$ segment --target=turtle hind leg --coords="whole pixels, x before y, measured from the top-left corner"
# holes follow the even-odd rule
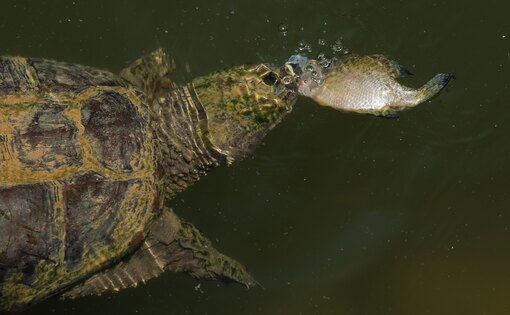
[[[90,278],[83,283],[62,294],[62,298],[72,298],[89,295],[100,295],[106,292],[116,292],[129,287],[136,287],[140,282],[144,283],[168,270],[176,272],[186,272],[196,278],[238,282],[248,287],[258,284],[240,263],[218,252],[204,236],[192,225],[179,219],[172,210],[166,209],[154,224],[148,236],[140,248],[124,261],[120,262],[112,267]]]

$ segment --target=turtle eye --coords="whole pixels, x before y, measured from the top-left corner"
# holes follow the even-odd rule
[[[265,84],[268,85],[275,85],[278,79],[277,75],[273,72],[268,72],[268,73],[264,75],[262,79]]]

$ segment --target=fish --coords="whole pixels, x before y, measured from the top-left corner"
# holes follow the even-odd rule
[[[432,98],[445,88],[454,75],[449,73],[439,73],[419,89],[410,88],[399,83],[396,79],[411,75],[410,71],[396,62],[382,55],[362,55],[350,54],[332,61],[324,63],[324,60],[309,59],[300,55],[293,55],[286,63],[296,71],[298,76],[297,83],[298,94],[312,99],[320,105],[328,106],[341,111],[371,114],[390,118],[398,116],[397,112],[414,107]]]

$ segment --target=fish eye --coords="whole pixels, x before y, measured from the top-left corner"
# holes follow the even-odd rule
[[[271,71],[264,75],[262,79],[265,84],[268,85],[275,85],[278,79],[277,75],[273,72]]]

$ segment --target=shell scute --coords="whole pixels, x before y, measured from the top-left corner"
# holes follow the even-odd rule
[[[38,83],[40,89],[55,92],[64,92],[77,93],[91,86],[127,86],[124,82],[111,74],[107,72],[74,64],[58,62],[42,59],[32,58],[27,60],[27,64],[35,70]]]
[[[111,169],[123,172],[130,172],[133,170],[132,163],[136,163],[135,159],[140,157],[144,142],[146,141],[145,134],[145,126],[143,126],[139,118],[139,114],[134,104],[127,97],[116,92],[108,91],[102,91],[84,101],[81,110],[81,122],[84,127],[86,139],[91,146],[94,156],[99,160],[101,164]]]
[[[67,209],[66,224],[66,245],[65,260],[69,270],[74,270],[81,267],[83,263],[83,258],[88,256],[85,253],[87,244],[92,246],[102,244],[97,248],[106,247],[114,247],[113,232],[118,224],[123,224],[118,221],[124,219],[118,217],[118,211],[129,190],[134,181],[105,181],[95,174],[84,174],[84,175],[74,179],[72,183],[68,183],[63,190],[63,199]],[[128,210],[136,210],[136,208]]]
[[[29,304],[54,294],[66,287],[88,277],[119,259],[139,246],[148,231],[148,225],[159,211],[160,187],[156,173],[155,149],[150,130],[148,108],[143,94],[113,74],[81,66],[38,59],[15,58],[0,58],[0,311]]]
[[[36,84],[30,74],[27,70],[26,63],[24,58],[0,58],[0,94],[18,93],[22,93],[33,90]]]
[[[54,230],[54,222],[59,222],[54,217],[54,209],[55,199],[51,192],[51,186],[45,183],[23,185],[7,188],[0,188],[0,230],[2,234],[0,238],[0,270],[5,270],[11,268],[18,268],[23,270],[23,276],[22,283],[31,283],[37,264],[42,258],[50,260],[54,252],[58,251],[60,240],[51,237]]]
[[[30,116],[15,126],[14,138],[14,142],[17,148],[20,162],[31,169],[38,170],[53,170],[61,167],[82,166],[82,150],[77,140],[77,134],[78,130],[73,121],[64,115],[66,106],[51,102],[49,102],[35,109]]]

